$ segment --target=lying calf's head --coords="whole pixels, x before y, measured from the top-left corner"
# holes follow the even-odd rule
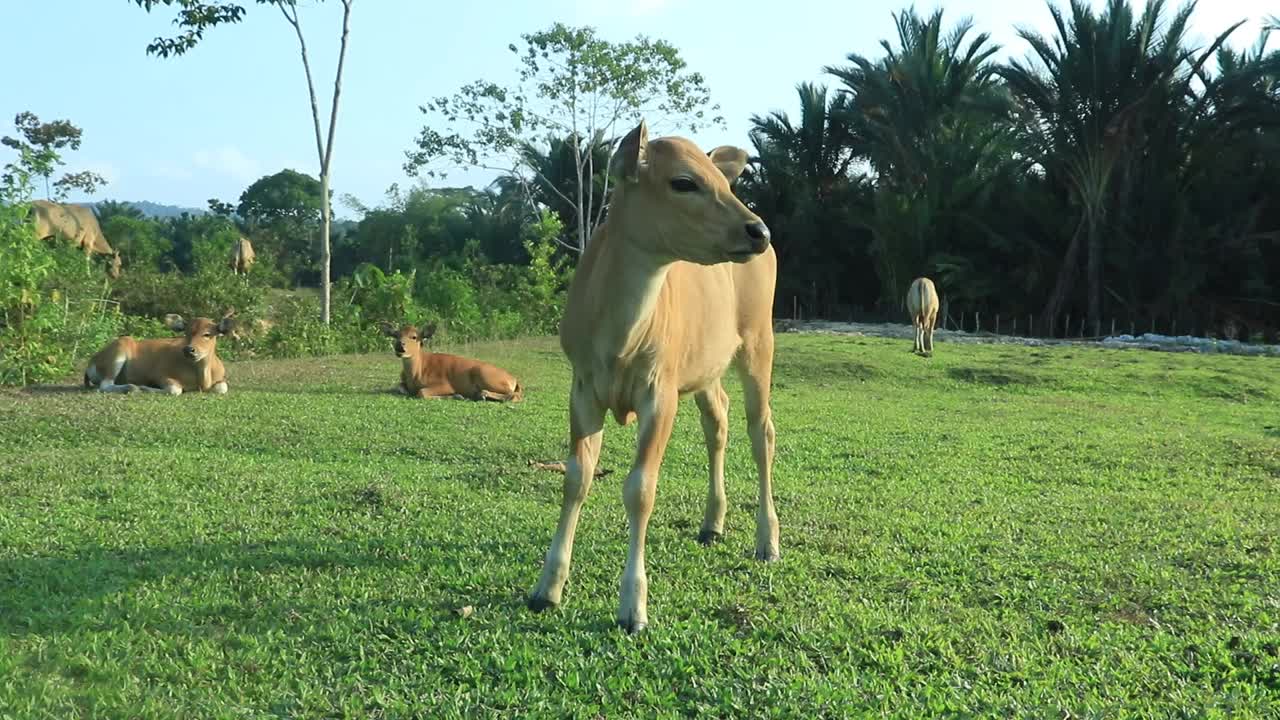
[[[182,348],[183,356],[194,362],[200,362],[213,354],[216,349],[217,338],[230,332],[233,326],[235,310],[229,310],[217,324],[207,317],[197,317],[188,323],[181,315],[171,314],[165,316],[165,325],[175,332],[182,333],[186,339]]]
[[[410,357],[418,353],[422,344],[428,341],[436,333],[436,323],[425,324],[420,330],[412,325],[404,325],[398,328],[389,323],[383,322],[380,326],[382,333],[387,336],[393,338],[393,349],[396,355],[401,358]]]

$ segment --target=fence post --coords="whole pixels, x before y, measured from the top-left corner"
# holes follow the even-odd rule
[[[1111,327],[1110,336],[1114,337],[1116,333],[1116,321],[1114,317],[1111,322]]]
[[[1000,333],[1000,316],[997,312],[995,320],[995,334],[998,336]]]
[[[1084,335],[1086,324],[1086,318],[1082,316],[1081,320],[1079,332],[1079,337],[1083,339]]]
[[[980,318],[980,313],[975,310],[975,333],[981,333]]]
[[[1034,315],[1029,313],[1028,318],[1028,337],[1034,337]]]

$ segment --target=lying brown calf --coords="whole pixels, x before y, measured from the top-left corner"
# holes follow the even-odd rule
[[[421,332],[410,324],[397,329],[388,323],[382,323],[382,333],[393,338],[393,350],[402,360],[403,366],[399,391],[404,394],[421,398],[452,398],[501,401],[520,401],[523,396],[523,389],[518,380],[506,371],[487,363],[454,355],[428,352],[422,348],[422,343],[434,336],[436,325],[424,326]]]
[[[166,315],[165,323],[173,331],[184,334],[180,337],[138,340],[130,336],[122,336],[109,343],[92,358],[84,374],[84,385],[105,392],[130,392],[137,390],[168,393],[174,395],[196,391],[223,394],[228,390],[224,365],[216,355],[217,338],[231,331],[234,311],[230,311],[216,324],[209,318],[199,317],[188,323],[179,314]]]

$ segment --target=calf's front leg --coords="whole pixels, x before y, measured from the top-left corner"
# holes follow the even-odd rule
[[[570,455],[566,463],[560,517],[546,556],[540,578],[528,600],[528,606],[535,612],[560,604],[563,590],[569,574],[574,538],[581,508],[590,490],[602,442],[605,409],[597,402],[587,381],[575,376],[570,395]]]
[[[628,555],[622,578],[617,623],[628,633],[637,633],[647,627],[647,576],[645,566],[645,548],[647,528],[653,507],[660,467],[673,427],[678,396],[675,392],[656,387],[645,400],[638,414],[640,423],[635,461],[623,487],[624,503],[628,515],[629,535]]]

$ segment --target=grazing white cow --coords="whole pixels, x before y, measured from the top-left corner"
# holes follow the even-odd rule
[[[85,387],[95,387],[104,392],[130,392],[139,390],[179,395],[185,392],[211,392],[224,395],[228,389],[224,365],[216,355],[217,338],[230,332],[234,311],[230,311],[217,324],[208,318],[199,317],[188,323],[180,315],[170,314],[165,317],[166,326],[182,336],[170,338],[138,340],[130,336],[122,336],[109,343],[92,358],[84,374]]]
[[[398,329],[389,323],[381,323],[382,332],[393,339],[393,350],[403,363],[400,386],[396,389],[403,394],[424,399],[433,398],[451,398],[500,401],[520,401],[523,397],[523,389],[517,379],[508,372],[489,363],[454,355],[428,352],[421,346],[435,334],[436,324],[426,326],[420,331],[412,325],[405,325]]]
[[[933,335],[939,309],[939,299],[933,282],[928,277],[918,277],[911,283],[906,299],[907,309],[915,329],[915,339],[912,351],[931,357],[933,351]]]
[[[560,333],[561,345],[574,369],[569,401],[570,441],[559,520],[529,605],[534,611],[559,604],[567,578],[579,512],[591,485],[601,447],[606,411],[623,425],[639,419],[635,460],[622,488],[630,531],[628,556],[622,579],[617,621],[629,633],[647,626],[646,530],[656,495],[659,470],[682,395],[693,394],[700,410],[709,460],[709,493],[699,540],[707,544],[721,537],[725,515],[724,456],[728,432],[728,399],[720,380],[729,365],[735,363],[743,383],[748,427],[759,480],[755,557],[767,562],[779,558],[779,530],[773,502],[771,473],[775,438],[769,403],[774,342],[772,315],[777,263],[767,226],[735,197],[729,184],[743,172],[749,156],[740,148],[721,146],[706,155],[687,139],[671,137],[649,141],[643,120],[621,143],[612,164],[619,176],[606,221],[595,231],[572,280]]]

